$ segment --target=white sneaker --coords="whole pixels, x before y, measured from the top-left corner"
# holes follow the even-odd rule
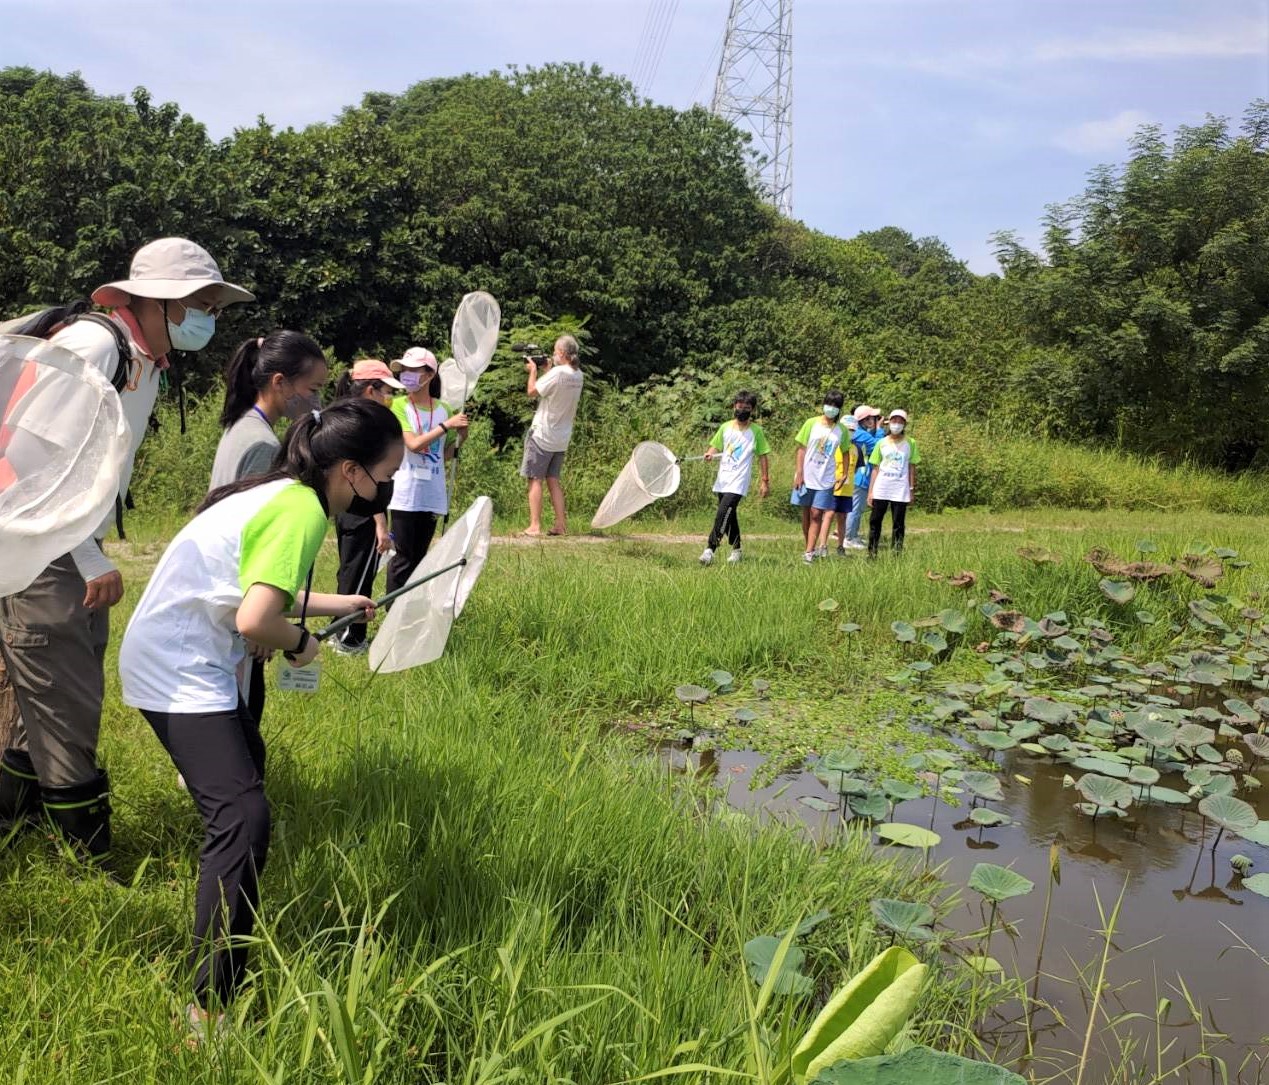
[[[866,544],[860,540],[854,539],[847,539],[845,543],[845,547],[850,550],[862,550],[866,549]]]
[[[816,556],[815,550],[804,553],[802,560],[808,565],[814,563]]]
[[[742,560],[742,549],[736,548],[732,550],[727,559],[727,564],[739,564]]]
[[[712,563],[714,556],[714,551],[707,547],[704,550],[700,556],[699,561],[703,566],[707,566]]]
[[[817,548],[814,552],[816,559],[826,559],[828,556],[828,551],[827,546],[823,546]]]

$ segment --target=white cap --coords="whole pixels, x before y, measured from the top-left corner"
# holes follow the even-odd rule
[[[104,284],[93,292],[91,300],[106,307],[116,308],[127,304],[130,297],[176,300],[184,299],[209,286],[217,287],[214,297],[207,299],[216,307],[255,300],[255,296],[240,286],[225,282],[217,263],[205,249],[193,242],[182,238],[162,238],[144,245],[133,257],[128,279]]]
[[[394,370],[399,371],[403,368],[413,369],[424,368],[429,368],[435,371],[439,370],[438,363],[434,354],[425,348],[415,346],[408,349],[400,359],[395,360],[392,364]]]

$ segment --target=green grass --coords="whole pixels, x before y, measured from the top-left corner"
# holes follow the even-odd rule
[[[964,595],[924,575],[971,568],[1030,612],[1060,602],[1081,614],[1113,610],[1077,557],[1095,543],[1128,553],[1139,538],[1152,536],[1166,558],[1201,540],[1237,547],[1253,561],[1237,590],[1258,589],[1269,554],[1262,520],[1088,513],[966,514],[918,518],[904,558],[800,565],[794,535],[747,545],[745,565],[700,569],[699,541],[499,544],[441,662],[403,675],[366,680],[365,661],[324,655],[323,690],[313,697],[272,692],[265,724],[276,831],[265,877],[255,980],[235,1011],[239,1026],[218,1052],[186,1050],[171,1022],[183,1000],[199,824],[170,764],[140,716],[119,704],[113,649],[168,526],[138,521],[122,554],[130,594],[115,618],[102,752],[115,784],[117,854],[131,889],[74,875],[39,834],[25,834],[0,855],[0,1057],[11,1081],[27,1083],[168,1082],[615,1082],[690,1063],[726,1068],[749,1080],[787,1081],[787,1057],[816,1007],[777,999],[751,1030],[752,985],[741,957],[742,943],[823,907],[834,915],[809,938],[809,966],[822,997],[888,942],[872,929],[868,900],[914,893],[907,865],[883,862],[855,837],[823,852],[789,831],[719,812],[702,786],[671,780],[615,722],[679,715],[672,688],[723,667],[744,683],[765,676],[777,697],[826,708],[813,733],[792,736],[802,746],[878,740],[852,706],[877,691],[900,657],[888,623],[934,612]],[[965,991],[944,975],[924,995],[913,1039],[968,1050]],[[1056,568],[1030,566],[1013,553],[1023,539],[1060,550],[1068,559]],[[327,545],[317,580],[333,583],[333,546]],[[848,645],[835,626],[848,618],[864,628]],[[685,1081],[723,1081],[717,1074],[684,1071]],[[841,604],[833,615],[816,608],[829,595]]]

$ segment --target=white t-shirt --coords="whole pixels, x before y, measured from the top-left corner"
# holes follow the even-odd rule
[[[763,428],[754,422],[743,428],[733,421],[721,425],[709,445],[721,453],[717,478],[713,487],[713,492],[747,495],[750,487],[753,461],[755,457],[769,454],[770,450]]]
[[[909,465],[920,463],[920,455],[914,443],[906,437],[897,441],[888,435],[875,446],[870,458],[875,467],[876,477],[872,489],[873,499],[911,503],[912,494],[909,482]]]
[[[423,452],[405,451],[401,465],[394,477],[393,497],[389,506],[390,510],[414,512],[430,512],[442,515],[448,513],[448,495],[446,486],[444,453],[445,437],[433,441]],[[444,402],[433,400],[431,408],[421,408],[410,402],[407,396],[393,400],[392,409],[401,422],[403,431],[419,435],[434,429],[451,416]]]
[[[131,434],[131,445],[122,466],[119,494],[122,499],[127,494],[137,452],[148,430],[149,419],[153,412],[160,385],[159,370],[153,361],[145,358],[133,335],[121,318],[111,317],[123,330],[132,349],[129,362],[128,383],[120,397],[123,413]],[[94,321],[78,320],[50,338],[50,342],[73,352],[103,373],[108,381],[114,378],[118,359],[116,340],[110,331]],[[70,552],[76,567],[85,580],[94,579],[114,570],[115,566],[102,553],[95,540],[104,538],[114,523],[113,509],[91,537]]]
[[[807,419],[796,438],[798,444],[804,446],[803,472],[804,486],[810,490],[833,489],[836,479],[836,453],[843,443],[844,435],[840,424],[825,425],[822,417]]]
[[[582,389],[583,377],[581,371],[568,364],[557,364],[537,380],[539,402],[529,431],[537,445],[546,452],[564,452],[568,446]]]
[[[315,492],[297,481],[286,479],[263,484],[225,498],[194,518],[176,536],[162,556],[130,620],[120,648],[119,665],[124,703],[133,707],[156,712],[193,713],[232,711],[240,699],[236,670],[245,655],[245,643],[236,630],[237,611],[250,585],[261,582],[282,590],[292,602],[313,565],[327,527],[327,517]]]

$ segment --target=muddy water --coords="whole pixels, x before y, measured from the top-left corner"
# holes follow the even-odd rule
[[[1089,1070],[1084,1081],[1111,1081],[1119,1050],[1104,1017],[1141,1012],[1146,1020],[1118,1024],[1119,1037],[1136,1039],[1139,1053],[1154,1067],[1155,1011],[1161,997],[1172,1001],[1162,1033],[1165,1069],[1204,1049],[1225,1059],[1230,1082],[1269,1083],[1269,966],[1237,946],[1239,937],[1269,959],[1269,900],[1240,887],[1228,860],[1240,852],[1255,861],[1251,873],[1269,871],[1269,849],[1224,835],[1213,854],[1214,829],[1204,826],[1196,811],[1158,805],[1132,808],[1124,821],[1090,820],[1075,809],[1076,793],[1061,786],[1065,767],[1020,751],[1010,751],[1001,764],[1006,799],[992,806],[1012,816],[1015,824],[980,831],[966,823],[966,812],[926,798],[900,805],[894,819],[929,826],[931,817],[943,841],[930,855],[931,866],[943,864],[947,882],[963,887],[974,864],[984,861],[1011,867],[1037,884],[1031,895],[1003,903],[1001,913],[1017,930],[1016,939],[998,931],[989,950],[1012,975],[1033,979],[1053,841],[1061,849],[1061,883],[1055,888],[1037,995],[1054,1009],[1033,1013],[1035,1048],[1030,1068],[1037,1080],[1068,1081],[1088,1023],[1087,986],[1078,982],[1080,968],[1091,981],[1102,947],[1095,889],[1108,914],[1123,887],[1124,898]],[[836,799],[810,771],[780,778],[770,787],[751,791],[748,783],[763,757],[750,751],[708,751],[698,756],[667,750],[669,763],[713,775],[730,805],[766,818],[797,823],[821,841],[838,831],[836,814],[821,814],[798,802],[799,795]],[[1022,1006],[1012,1003],[984,1023],[983,1038],[998,1060],[1020,1068],[1026,1048]],[[984,926],[975,893],[967,892],[944,922],[963,934]],[[1222,1081],[1210,1065],[1192,1063],[1169,1081]],[[1269,786],[1242,795],[1269,819]],[[1178,976],[1202,1010],[1207,1039],[1190,1014]],[[1183,791],[1187,785],[1177,777],[1160,782]],[[1030,778],[1029,786],[1017,782],[1015,773]]]

